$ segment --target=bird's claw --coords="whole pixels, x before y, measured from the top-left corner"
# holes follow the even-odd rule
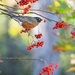
[[[28,31],[24,30],[20,30],[22,31],[19,33],[24,33],[22,32],[26,33]]]

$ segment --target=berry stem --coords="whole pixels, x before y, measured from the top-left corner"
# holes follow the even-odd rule
[[[15,0],[16,2],[17,4],[18,2],[19,1]]]

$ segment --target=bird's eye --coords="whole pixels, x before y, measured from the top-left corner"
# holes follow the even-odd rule
[[[39,20],[41,20],[40,17]]]

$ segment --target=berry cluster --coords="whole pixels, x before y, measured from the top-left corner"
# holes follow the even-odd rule
[[[75,31],[73,31],[72,33],[71,31],[72,37],[73,39],[75,36]]]
[[[32,6],[28,3],[34,3],[39,0],[21,0],[18,2],[16,3],[20,5],[21,6],[25,6],[26,5],[28,6],[24,8],[24,12],[21,14],[23,15],[28,12],[31,7]]]
[[[39,48],[37,47],[42,47],[44,45],[44,41],[39,42],[41,41],[39,41],[35,44],[33,44],[27,47],[27,50],[32,50],[34,47]]]
[[[45,74],[50,75],[54,74],[54,70],[58,68],[58,64],[57,63],[54,67],[54,63],[51,63],[51,64],[43,68],[42,69],[42,73],[41,71],[39,75],[44,75]]]
[[[21,0],[16,4],[20,4],[18,5],[22,6],[26,5],[30,3],[34,3],[39,0]]]
[[[34,47],[38,48],[43,46],[44,45],[44,41],[39,41],[35,44],[33,44],[27,47],[28,50],[32,50]],[[34,36],[38,39],[40,39],[42,37],[42,33],[38,34],[37,34]]]
[[[28,5],[28,6],[24,8],[24,10],[22,14],[23,15],[28,12],[31,7],[31,5]]]
[[[36,38],[39,39],[42,37],[42,33],[35,35]]]
[[[53,29],[64,28],[67,24],[67,23],[63,21],[61,22],[56,22],[56,24],[53,28]]]

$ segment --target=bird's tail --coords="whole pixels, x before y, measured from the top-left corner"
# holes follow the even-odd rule
[[[16,8],[12,7],[2,4],[0,4],[0,6],[5,8],[9,10],[15,9]]]
[[[7,15],[11,17],[12,18],[16,16],[16,15],[12,13],[12,11],[5,9],[0,8],[0,10],[2,10],[1,14]]]

